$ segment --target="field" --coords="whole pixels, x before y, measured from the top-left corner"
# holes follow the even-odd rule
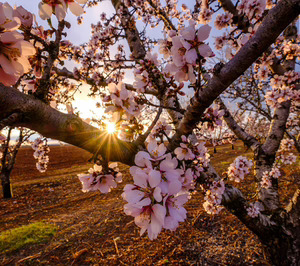
[[[69,146],[51,147],[49,168],[47,172],[42,174],[35,169],[35,161],[32,155],[34,150],[27,148],[22,149],[17,158],[16,166],[12,173],[13,199],[4,200],[0,193],[0,233],[7,230],[39,222],[56,227],[54,234],[34,244],[28,244],[15,250],[0,250],[0,265],[176,265],[269,265],[267,255],[263,251],[257,237],[241,224],[234,216],[223,210],[220,215],[212,216],[205,213],[202,207],[203,197],[201,193],[194,194],[186,206],[188,213],[188,218],[175,232],[163,231],[159,236],[157,240],[151,241],[144,235],[140,237],[138,227],[133,223],[133,218],[125,215],[123,211],[124,202],[121,197],[123,187],[130,179],[127,167],[123,165],[119,166],[125,173],[122,184],[108,194],[101,194],[97,192],[83,193],[77,175],[88,170],[92,165],[86,162],[92,155],[77,148]],[[212,162],[220,173],[226,169],[236,156],[243,154],[251,157],[251,152],[246,151],[240,142],[233,151],[228,144],[218,148],[218,152],[212,158]],[[294,189],[297,179],[299,183],[299,166],[286,168],[283,185],[279,188],[285,195],[284,201]],[[249,198],[255,196],[253,177],[248,176],[243,193]]]

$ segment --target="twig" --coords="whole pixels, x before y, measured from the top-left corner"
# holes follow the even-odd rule
[[[117,240],[121,239],[118,237],[113,239],[116,251],[117,255],[120,256],[117,244]]]
[[[157,113],[155,118],[152,123],[144,134],[140,135],[135,142],[136,145],[142,145],[151,132],[151,131],[154,127],[158,120],[162,112],[162,107],[160,107]]]

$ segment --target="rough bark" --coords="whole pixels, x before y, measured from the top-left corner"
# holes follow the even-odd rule
[[[275,265],[286,266],[291,265],[295,266],[299,265],[300,257],[300,191],[298,188],[286,209],[279,208],[271,214],[260,213],[257,217],[251,218],[247,213],[248,202],[243,195],[240,190],[227,184],[225,190],[222,196],[222,205],[230,212],[234,215],[248,228],[255,234],[256,234],[264,245],[271,261]],[[221,179],[211,165],[205,175],[212,179]]]
[[[121,6],[122,6],[123,12],[121,16],[120,15],[122,27],[124,28],[127,40],[130,48],[131,54],[134,59],[142,59],[145,57],[146,53],[144,46],[142,44],[139,34],[138,30],[136,29],[134,21],[132,19],[128,9],[120,0],[113,0],[111,1],[116,11],[118,11],[120,7]]]
[[[1,182],[2,186],[3,198],[9,199],[7,198],[12,198],[13,194],[12,195],[12,190],[10,180],[10,176],[11,170],[7,169],[2,169],[0,176],[1,176]]]
[[[274,221],[274,225],[271,226],[265,230],[263,234],[258,235],[263,244],[267,247],[267,251],[268,251],[270,255],[270,259],[274,265],[290,266],[288,265],[298,266],[300,261],[300,196],[300,191],[298,188],[291,202],[286,210],[282,209],[272,215],[271,219]]]

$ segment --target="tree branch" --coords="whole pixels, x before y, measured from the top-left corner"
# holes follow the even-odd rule
[[[146,132],[138,137],[135,142],[136,145],[138,146],[143,144],[149,135],[159,119],[160,116],[162,112],[162,107],[160,107],[157,113],[155,118],[152,122],[150,126],[148,128]]]
[[[227,210],[233,214],[244,224],[257,235],[263,235],[263,233],[271,230],[272,229],[267,227],[272,224],[270,218],[263,214],[261,214],[255,218],[251,218],[248,214],[246,209],[250,206],[240,190],[235,187],[230,185],[226,185],[225,190],[223,194],[221,203]],[[212,179],[215,180],[219,180],[220,178],[214,168],[210,164],[206,172],[202,173],[205,177],[203,178],[206,180]]]
[[[119,11],[119,8],[122,6],[123,13],[120,16],[122,26],[125,30],[126,38],[128,42],[132,56],[135,59],[142,59],[145,57],[146,53],[144,46],[143,46],[138,32],[133,22],[128,9],[120,0],[113,0],[111,1],[116,11]]]
[[[68,114],[64,114],[54,109],[30,95],[26,95],[13,88],[6,87],[0,83],[0,122],[12,113],[18,113],[21,118],[12,126],[19,126],[28,128],[38,132],[47,138],[51,138],[68,143],[75,146],[82,148],[94,154],[98,155],[98,154],[110,161],[118,161],[130,165],[134,164],[134,156],[137,151],[137,146],[133,143],[126,142],[119,140],[115,135],[110,135],[106,132],[98,129],[86,123],[76,116]]]
[[[61,68],[63,69],[56,68],[58,67],[53,67],[53,70],[56,72],[57,76],[64,77],[78,81],[82,81],[82,79],[79,78],[74,76],[73,72],[69,71],[66,67]],[[94,79],[90,78],[87,78],[83,80],[85,82],[89,85],[94,86],[106,87],[109,84],[104,80],[101,82],[97,82],[97,85]],[[155,95],[153,96],[157,95],[157,92],[153,90],[146,88],[144,93],[146,94]],[[136,90],[131,84],[125,84],[127,90],[133,91],[137,91]]]
[[[204,112],[223,91],[235,80],[246,71],[257,58],[271,45],[285,28],[299,15],[300,9],[300,0],[282,0],[271,10],[270,10],[255,34],[239,51],[229,62],[222,67],[219,73],[214,74],[205,87],[199,90],[197,94],[192,98],[183,118],[180,123],[176,133],[172,139],[171,146],[175,147],[180,140],[181,135],[187,135],[191,134],[193,129],[199,121],[199,119]]]
[[[253,150],[257,149],[257,148],[260,144],[253,136],[245,132],[238,124],[232,116],[231,114],[220,97],[219,97],[217,101],[219,103],[220,107],[220,109],[223,109],[224,111],[225,112],[223,117],[226,122],[228,126],[234,133],[237,137],[243,141],[245,145]]]

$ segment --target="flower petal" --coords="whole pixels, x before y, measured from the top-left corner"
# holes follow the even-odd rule
[[[201,26],[198,30],[197,36],[198,40],[198,41],[202,42],[208,38],[211,30],[211,27],[208,25],[205,25]]]
[[[154,190],[153,195],[154,198],[157,202],[161,202],[162,200],[161,189],[160,187],[156,187]]]
[[[161,175],[159,171],[155,170],[151,170],[149,173],[149,180],[148,180],[150,185],[152,188],[156,187],[160,184],[161,180]]]
[[[209,57],[214,56],[214,54],[211,48],[206,44],[200,44],[202,45],[198,46],[198,50],[201,56],[205,57]]]
[[[76,16],[79,16],[84,13],[84,10],[78,3],[74,2],[69,2],[68,4],[71,12]]]
[[[46,20],[50,18],[51,18],[52,12],[52,6],[49,5],[41,2],[39,4],[39,15],[41,19]]]
[[[187,51],[185,55],[186,55],[186,59],[187,63],[191,64],[195,64],[198,57],[197,54],[196,49],[193,48],[193,49]]]
[[[56,5],[55,8],[55,14],[58,20],[58,21],[62,21],[65,17],[66,15],[66,11],[62,5]]]

